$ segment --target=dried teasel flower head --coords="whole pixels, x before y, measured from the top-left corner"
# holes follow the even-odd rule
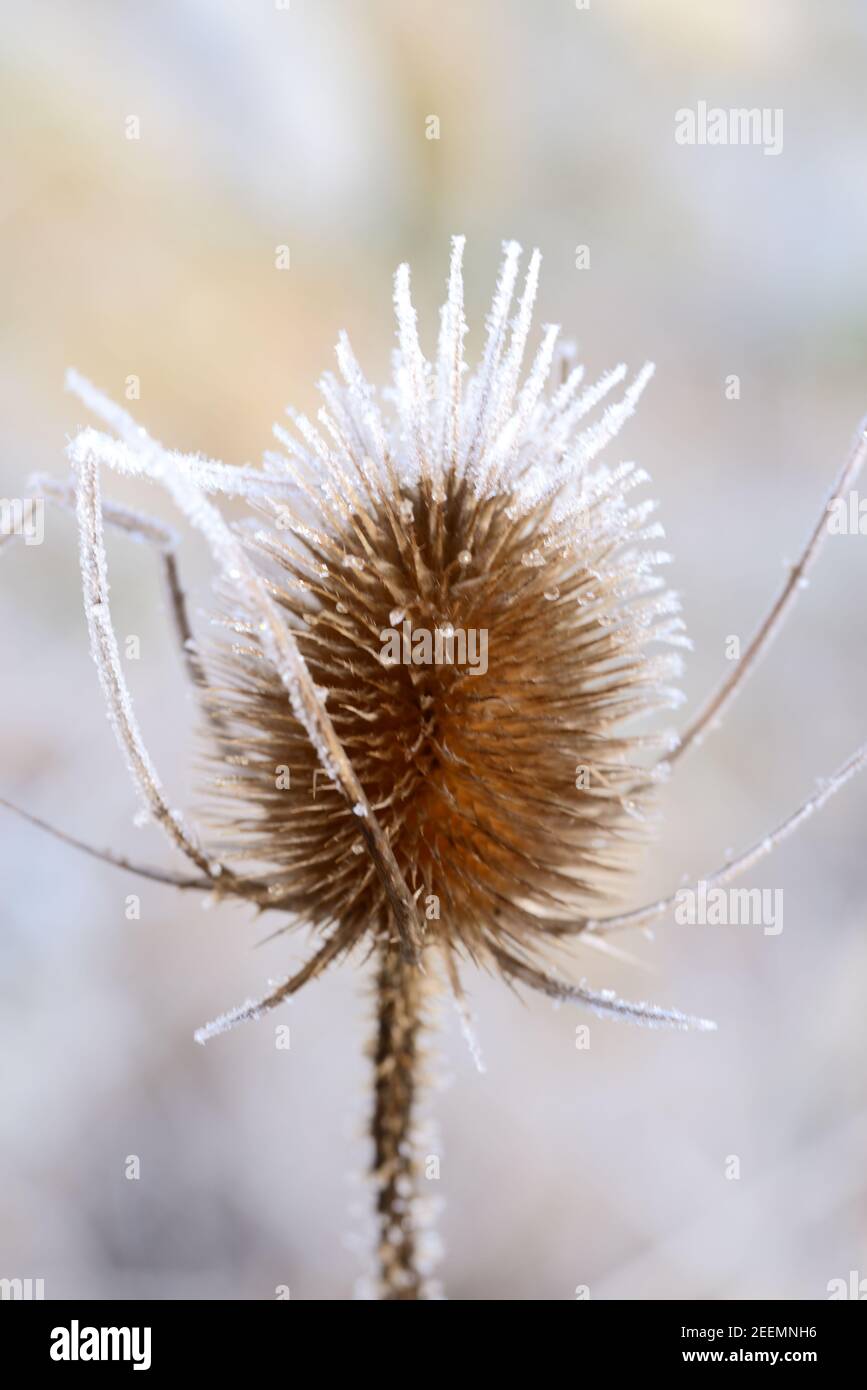
[[[496,968],[509,980],[650,1026],[713,1028],[708,1022],[566,980],[544,969],[545,949],[573,936],[603,948],[608,931],[655,922],[674,907],[677,893],[618,915],[594,915],[619,884],[648,826],[647,806],[665,764],[657,739],[640,732],[640,717],[680,701],[672,686],[685,638],[676,600],[656,571],[669,557],[655,547],[662,533],[639,490],[647,476],[631,463],[603,463],[600,455],[632,412],[651,371],[646,366],[611,404],[627,372],[619,366],[589,386],[550,326],[524,371],[540,259],[534,251],[513,312],[520,248],[507,243],[479,366],[465,381],[462,238],[455,239],[435,358],[422,355],[405,265],[394,284],[398,334],[393,387],[380,398],[363,376],[345,336],[338,343],[339,377],[324,376],[318,425],[297,414],[260,470],[171,452],[75,372],[68,385],[114,432],[81,431],[71,442],[72,481],[39,480],[45,496],[77,511],[87,626],[110,717],[146,810],[199,873],[193,878],[134,864],[23,815],[126,871],[282,911],[324,938],[304,965],[258,1002],[248,1002],[198,1031],[199,1042],[277,1006],[355,946],[375,948],[378,958],[372,1137],[378,1223],[378,1293],[389,1300],[430,1296],[412,1140],[430,954],[439,949],[459,1004],[461,959]],[[170,804],[138,728],[112,625],[103,529],[106,522],[157,547],[162,556],[174,621],[207,723],[208,812],[219,853]],[[208,543],[219,571],[212,641],[194,641],[168,527],[101,499],[99,465],[162,483]],[[816,559],[826,529],[824,513],[739,662],[670,747],[672,761],[701,740],[760,660]],[[708,876],[717,888],[751,869],[867,766],[865,744],[771,833]],[[867,456],[867,424],[861,423],[830,500],[845,498]],[[246,502],[249,518],[231,526],[211,499],[215,495]]]
[[[198,1031],[199,1042],[279,1004],[355,945],[378,954],[372,1141],[378,1227],[378,1292],[389,1300],[430,1296],[413,1142],[430,953],[439,950],[466,1025],[458,965],[463,958],[499,969],[507,979],[651,1026],[713,1027],[705,1021],[560,979],[543,969],[542,948],[583,930],[630,864],[655,776],[646,756],[655,741],[631,729],[638,717],[675,702],[679,653],[686,641],[676,599],[658,578],[660,529],[638,491],[647,476],[630,463],[603,464],[599,456],[633,410],[652,369],[645,367],[612,404],[609,396],[627,377],[622,365],[589,386],[550,326],[524,372],[541,256],[534,251],[513,313],[520,249],[507,243],[479,367],[465,382],[462,238],[455,238],[435,360],[426,361],[419,342],[406,265],[395,276],[398,341],[392,389],[379,400],[342,335],[337,352],[340,377],[324,376],[318,426],[290,410],[294,431],[275,430],[283,451],[268,454],[260,471],[173,454],[75,373],[69,384],[115,431],[115,438],[86,429],[70,443],[75,483],[53,494],[77,509],[89,637],[116,733],[149,811],[204,876],[180,886],[209,887],[285,913],[325,936],[311,960],[259,1002],[248,1002]],[[162,548],[176,625],[207,722],[208,817],[218,856],[169,804],[135,721],[111,622],[102,529],[108,519]],[[214,638],[200,647],[193,641],[169,541],[157,523],[102,506],[98,465],[160,481],[208,541],[219,568]],[[206,493],[242,498],[252,515],[229,526]]]
[[[652,369],[646,366],[613,404],[602,405],[627,375],[622,365],[588,386],[549,326],[522,381],[541,256],[534,251],[514,316],[510,318],[520,247],[506,244],[481,363],[465,381],[461,238],[455,238],[435,360],[427,362],[419,345],[406,265],[397,270],[395,291],[398,337],[393,386],[382,406],[342,335],[337,350],[340,378],[324,376],[318,427],[290,411],[295,433],[276,430],[283,451],[265,464],[274,487],[257,501],[262,520],[246,533],[246,545],[297,643],[424,920],[425,940],[479,961],[495,961],[516,945],[525,953],[545,942],[559,914],[591,913],[631,863],[650,787],[645,761],[650,740],[627,730],[638,717],[675,701],[679,654],[658,649],[685,645],[677,601],[655,572],[668,557],[655,547],[661,534],[650,501],[637,499],[647,475],[631,463],[603,464],[598,457],[633,410]],[[274,902],[319,927],[338,922],[350,941],[382,929],[388,898],[365,849],[360,817],[322,772],[320,759],[228,578],[222,583],[223,619],[229,630],[209,654],[205,706],[226,733],[212,754],[215,821],[229,856],[268,862]],[[238,755],[227,777],[226,749]]]

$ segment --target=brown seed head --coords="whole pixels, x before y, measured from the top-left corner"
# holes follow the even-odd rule
[[[660,592],[653,566],[666,558],[644,544],[660,532],[647,523],[652,503],[631,507],[626,496],[645,477],[630,465],[602,468],[591,461],[629,413],[648,372],[595,424],[580,431],[576,423],[623,373],[621,369],[579,394],[580,371],[564,369],[549,398],[541,393],[554,359],[550,330],[521,392],[516,383],[539,261],[531,262],[527,288],[507,342],[505,281],[516,258],[508,247],[480,372],[462,393],[460,243],[453,261],[436,375],[420,357],[406,283],[398,274],[398,421],[390,435],[344,339],[338,351],[346,385],[325,378],[327,443],[301,418],[302,447],[283,432],[285,489],[259,502],[267,525],[245,533],[249,549],[293,631],[339,736],[425,919],[428,938],[483,959],[492,942],[540,943],[561,914],[588,911],[616,885],[642,832],[648,792],[644,742],[627,724],[670,699],[672,660],[648,654],[651,641],[683,642],[673,596]],[[342,923],[354,938],[382,927],[387,901],[361,839],[359,817],[323,773],[319,756],[229,588],[223,591],[229,634],[212,653],[208,713],[224,730],[212,757],[216,823],[230,855],[267,863],[272,900],[311,924]]]

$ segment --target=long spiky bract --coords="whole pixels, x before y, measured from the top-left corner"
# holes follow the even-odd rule
[[[425,1296],[413,1227],[412,1130],[428,947],[437,947],[465,1018],[458,965],[467,959],[550,996],[650,1026],[711,1028],[705,1021],[568,980],[546,969],[546,953],[612,897],[647,834],[660,740],[635,730],[636,719],[676,704],[683,625],[677,600],[656,572],[666,561],[653,503],[635,498],[647,475],[630,462],[604,465],[599,457],[633,411],[652,370],[648,365],[612,400],[628,373],[619,365],[588,386],[551,324],[529,349],[541,257],[534,251],[513,313],[521,248],[507,243],[477,372],[465,375],[462,238],[454,239],[434,361],[423,355],[406,265],[394,278],[397,338],[392,389],[381,395],[366,381],[345,333],[337,344],[338,376],[325,375],[316,423],[291,410],[260,470],[170,452],[74,372],[68,384],[114,433],[84,430],[71,441],[90,637],[117,733],[152,809],[179,846],[226,895],[240,896],[312,928],[321,940],[306,964],[260,999],[230,1011],[196,1033],[199,1042],[277,1006],[341,956],[362,945],[378,954],[373,1142],[380,1234],[380,1295],[393,1300]],[[98,476],[99,465],[163,483],[187,519],[206,537],[218,569],[211,638],[195,644],[194,681],[203,712],[204,820],[219,851],[207,848],[167,804],[134,720],[110,630]],[[214,503],[219,496],[246,500],[249,518],[230,526]]]

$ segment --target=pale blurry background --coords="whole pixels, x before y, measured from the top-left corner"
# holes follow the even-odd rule
[[[86,416],[61,387],[71,363],[119,399],[129,374],[142,380],[136,412],[156,437],[238,463],[259,458],[287,400],[309,410],[341,325],[374,378],[384,376],[393,340],[390,273],[408,258],[429,344],[446,275],[449,234],[466,232],[471,351],[477,349],[503,237],[544,251],[540,314],[575,336],[591,371],[653,357],[658,376],[615,451],[652,471],[695,649],[684,682],[692,703],[725,672],[725,636],[748,636],[813,521],[867,399],[867,7],[799,0],[594,0],[588,12],[568,0],[293,0],[287,12],[264,0],[48,0],[29,6],[3,4],[0,495],[23,496],[31,470],[64,471],[63,440]],[[574,967],[596,984],[717,1018],[716,1036],[646,1033],[517,998],[490,978],[469,979],[487,1073],[479,1076],[446,1007],[440,1096],[445,1289],[453,1299],[569,1300],[581,1284],[595,1297],[824,1297],[828,1280],[867,1270],[867,864],[867,782],[853,785],[750,883],[785,889],[785,930],[659,928],[656,940],[624,939],[644,968],[582,954]],[[292,969],[306,947],[300,936],[253,949],[265,931],[238,907],[212,909],[84,858],[1,812],[0,1277],[44,1277],[47,1296],[269,1298],[284,1283],[298,1299],[350,1298],[360,1265],[347,1240],[360,1229],[370,983],[362,970],[344,968],[307,989],[290,1011],[198,1049],[192,1029]],[[793,619],[720,733],[686,760],[664,798],[664,835],[633,884],[636,903],[707,871],[778,821],[867,734],[867,538],[833,538]],[[174,862],[156,829],[133,827],[136,800],[107,724],[86,643],[71,519],[48,512],[45,543],[0,555],[3,666],[0,792],[91,840],[163,865]],[[141,636],[142,660],[127,667],[150,750],[179,804],[191,804],[190,709],[152,554],[121,538],[109,546],[117,631]],[[697,104],[784,108],[784,150],[774,159],[757,148],[682,148],[674,142],[674,110]],[[183,558],[195,601],[207,599],[208,564],[194,541]],[[105,480],[116,496],[171,516],[157,494]],[[292,1050],[276,1051],[273,1024],[291,1023]],[[124,919],[126,893],[141,894],[141,921]],[[576,1050],[575,1025],[590,1021],[591,1050]],[[275,246],[286,244],[292,269],[275,270]],[[140,1157],[141,1180],[125,1180],[124,1160]],[[741,399],[724,398],[728,375],[741,377]],[[441,119],[440,141],[424,138],[429,114]],[[740,1181],[725,1179],[728,1156],[740,1158]],[[590,269],[575,269],[580,244],[590,246]],[[139,117],[141,139],[126,139],[127,117]]]

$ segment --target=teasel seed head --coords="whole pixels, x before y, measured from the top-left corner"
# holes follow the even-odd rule
[[[603,404],[627,374],[620,366],[589,386],[550,326],[521,381],[541,257],[534,252],[514,317],[510,319],[520,248],[507,243],[480,366],[465,382],[462,238],[455,238],[435,360],[428,362],[420,349],[406,266],[396,273],[398,338],[393,387],[380,397],[363,376],[344,334],[338,343],[339,378],[325,375],[317,425],[290,411],[295,431],[275,430],[282,448],[265,459],[267,485],[249,490],[257,514],[243,529],[246,550],[290,629],[424,920],[425,944],[441,946],[450,958],[495,963],[500,949],[531,956],[556,936],[558,919],[593,912],[617,890],[646,831],[652,781],[647,772],[648,735],[635,731],[636,720],[677,700],[678,653],[659,649],[686,645],[676,599],[662,584],[654,504],[640,498],[647,475],[631,463],[602,463],[599,456],[632,411],[652,369],[645,367],[614,404]],[[202,698],[209,721],[210,818],[226,861],[263,862],[271,903],[319,929],[336,923],[348,943],[388,930],[389,902],[362,839],[363,805],[350,806],[322,769],[321,751],[298,716],[229,577],[223,577]]]

